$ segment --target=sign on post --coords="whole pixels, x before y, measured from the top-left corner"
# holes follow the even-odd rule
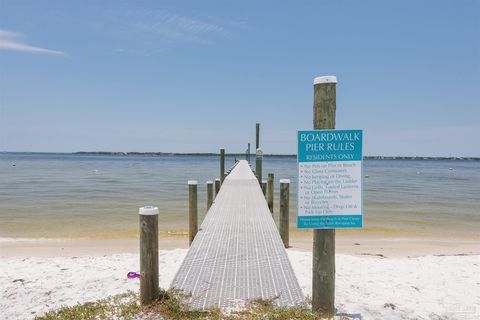
[[[298,205],[297,228],[326,229],[349,228],[361,228],[363,224],[363,174],[362,151],[362,130],[312,130],[310,131],[298,131]]]

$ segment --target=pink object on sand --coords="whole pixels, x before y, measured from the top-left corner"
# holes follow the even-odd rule
[[[139,273],[135,272],[128,272],[127,277],[130,279],[139,278],[142,276]]]

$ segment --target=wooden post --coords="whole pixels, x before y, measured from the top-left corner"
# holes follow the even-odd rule
[[[209,210],[213,202],[213,181],[207,181],[207,211]]]
[[[269,173],[268,175],[267,186],[267,203],[271,213],[272,213],[273,216],[274,200],[274,175],[273,173]]]
[[[215,197],[219,195],[218,194],[220,190],[221,182],[219,178],[216,178],[215,181]]]
[[[257,177],[259,184],[261,184],[262,180],[262,167],[263,153],[260,147],[256,151],[256,166],[255,173]]]
[[[284,244],[285,248],[289,248],[289,191],[290,179],[280,179],[280,222],[279,227],[280,235]]]
[[[266,198],[267,182],[266,180],[262,180],[261,186],[263,194],[264,194],[265,198]]]
[[[158,215],[159,211],[157,207],[146,206],[139,209],[140,242],[140,296],[142,305],[146,305],[151,303],[159,297],[159,269],[158,246]]]
[[[260,130],[260,123],[256,123],[256,151],[259,147],[260,148],[259,142]]]
[[[312,297],[312,310],[319,313],[323,318],[333,318],[335,314],[334,304],[335,292],[335,229],[314,229],[313,252]],[[335,129],[336,103],[336,77],[332,76],[326,77],[317,77],[314,81],[313,127],[315,130],[322,129]]]
[[[191,245],[197,233],[198,229],[198,213],[197,190],[197,181],[190,180],[188,181],[189,191],[189,244]]]
[[[249,164],[250,162],[250,151],[251,153],[250,148],[250,143],[248,143],[247,156],[247,160]]]
[[[225,149],[220,149],[220,179],[222,185],[225,178]]]

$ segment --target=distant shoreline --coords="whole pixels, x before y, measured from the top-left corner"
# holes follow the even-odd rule
[[[69,153],[45,152],[13,152],[1,151],[0,154],[50,154],[73,155],[98,156],[149,156],[153,157],[160,156],[219,156],[219,153],[189,153],[167,152],[120,152],[98,151],[82,151]],[[364,156],[363,160],[457,160],[480,161],[480,157],[471,157],[467,156],[463,157],[459,157],[453,156],[449,157],[419,156],[380,156]],[[297,154],[264,154],[264,157],[273,157],[296,158]],[[245,157],[246,153],[226,153],[226,156]],[[255,154],[250,154],[251,158],[255,159]]]

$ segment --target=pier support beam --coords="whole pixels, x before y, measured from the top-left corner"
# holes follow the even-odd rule
[[[286,249],[289,247],[289,191],[290,179],[280,179],[280,218],[279,229],[282,240]]]
[[[259,142],[260,132],[260,123],[256,123],[256,151],[259,147],[260,148]]]
[[[158,215],[159,211],[157,207],[146,206],[139,209],[140,242],[140,299],[143,306],[151,303],[159,297],[159,269],[158,246]]]
[[[273,212],[274,204],[274,175],[273,173],[269,173],[268,175],[267,186],[267,203],[270,211],[273,216],[274,210]]]
[[[262,180],[262,169],[263,153],[260,147],[256,151],[256,166],[255,173],[257,177],[259,184],[261,184]]]
[[[266,180],[262,180],[261,186],[263,194],[264,194],[265,198],[266,198],[267,185],[267,181]]]
[[[328,318],[333,318],[335,314],[334,302],[335,294],[335,229],[314,229],[313,250],[312,291],[312,310],[319,313],[321,317]],[[313,127],[315,130],[322,129],[335,129],[336,105],[336,77],[331,76],[325,77],[316,77],[314,83]]]
[[[208,211],[213,203],[213,181],[207,181],[207,211]]]
[[[225,149],[220,149],[220,179],[222,185],[225,178]]]
[[[220,190],[221,182],[219,178],[216,178],[215,181],[215,197],[219,195],[218,194]]]
[[[198,230],[198,212],[197,189],[197,181],[191,180],[188,181],[189,191],[189,246],[193,242]]]

